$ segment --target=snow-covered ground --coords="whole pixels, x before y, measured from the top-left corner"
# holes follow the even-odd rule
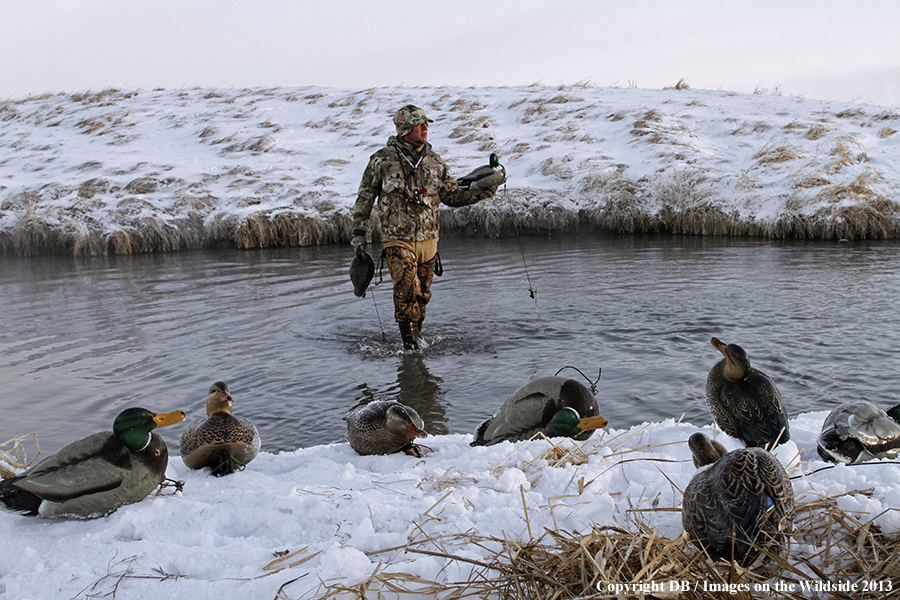
[[[471,448],[471,435],[455,434],[422,439],[433,450],[423,460],[404,455],[361,457],[344,442],[275,455],[263,452],[244,471],[221,479],[186,469],[179,456],[170,457],[168,476],[185,482],[183,491],[149,498],[92,521],[34,519],[0,513],[0,598],[25,599],[112,597],[134,600],[164,598],[312,598],[336,586],[352,586],[368,580],[376,571],[417,576],[423,581],[443,583],[477,580],[477,565],[427,552],[480,561],[491,559],[491,547],[467,543],[470,537],[521,540],[541,537],[547,529],[584,535],[595,524],[634,529],[636,519],[648,524],[661,536],[675,538],[681,534],[680,511],[682,491],[695,472],[686,441],[695,430],[711,434],[711,428],[667,420],[626,429],[600,431],[577,451],[569,439],[554,439],[556,447],[574,451],[562,461],[546,439]],[[900,465],[878,461],[855,467],[841,466],[814,472],[825,465],[816,455],[815,440],[827,412],[801,414],[791,422],[792,439],[775,452],[791,474],[798,503],[836,495],[839,506],[861,522],[872,520],[888,534],[900,530]],[[815,582],[821,579],[799,561],[822,550],[795,540],[792,561]],[[717,435],[730,451],[741,444],[718,431]]]
[[[509,176],[508,186],[495,199],[445,214],[444,228],[474,228],[490,236],[512,228],[561,231],[595,227],[621,231],[663,230],[701,234],[724,233],[822,237],[900,237],[900,135],[900,113],[889,108],[778,96],[683,89],[650,90],[585,86],[535,87],[474,88],[445,87],[352,89],[316,88],[142,90],[50,95],[0,103],[0,247],[6,252],[39,253],[48,251],[90,253],[172,250],[226,242],[242,247],[308,244],[348,240],[351,207],[367,158],[394,133],[390,117],[398,107],[410,102],[422,106],[433,120],[429,139],[458,176],[484,163],[490,151],[501,154]]]

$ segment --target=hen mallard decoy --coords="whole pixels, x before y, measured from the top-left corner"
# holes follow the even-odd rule
[[[206,405],[207,418],[193,421],[181,436],[180,452],[185,465],[192,469],[210,468],[213,475],[224,476],[241,469],[257,456],[260,446],[260,436],[254,424],[244,418],[232,416],[233,400],[226,383],[220,381],[213,384],[209,389]]]
[[[723,354],[724,358],[714,365],[709,373],[706,384],[706,398],[715,421],[725,433],[744,441],[748,447],[773,447],[790,440],[788,417],[783,398],[771,378],[764,373],[752,367],[748,356],[744,349],[735,344],[725,344],[715,337],[711,341],[712,345]]]
[[[900,403],[886,412],[867,400],[840,405],[829,413],[825,420],[817,442],[818,453],[824,460],[833,462],[858,463],[873,459],[889,458],[894,460],[900,453]]]
[[[712,465],[696,474],[684,491],[681,523],[693,542],[716,559],[733,560],[749,568],[757,567],[767,561],[766,553],[784,558],[789,548],[789,538],[793,524],[794,497],[792,485],[783,466],[771,453],[760,448],[744,448],[725,453],[724,447],[701,433],[695,433],[688,439],[696,466]]]
[[[66,516],[87,518],[107,515],[123,505],[141,501],[163,482],[168,461],[168,450],[164,441],[153,429],[180,422],[184,419],[184,412],[157,413],[141,408],[130,408],[121,412],[114,421],[113,430],[93,434],[71,443],[28,469],[20,475],[0,482],[0,507],[7,511],[24,515],[49,517]]]
[[[473,185],[478,184],[478,186],[485,188],[502,183],[506,181],[506,173],[505,169],[500,163],[500,156],[495,153],[491,153],[489,157],[489,164],[477,168],[466,175],[457,179],[458,187],[462,189],[473,189]]]
[[[361,455],[381,455],[402,452],[418,457],[423,457],[422,449],[414,443],[416,438],[428,436],[422,419],[415,410],[396,401],[380,401],[376,400],[347,413],[344,417],[347,423],[347,438],[352,448]]]
[[[541,432],[548,437],[571,437],[577,440],[587,440],[596,429],[605,427],[607,422],[599,413],[597,400],[588,388],[576,380],[556,376],[537,379],[521,387],[510,396],[491,418],[484,421],[476,430],[471,446],[491,445],[504,441],[515,441],[526,440]]]

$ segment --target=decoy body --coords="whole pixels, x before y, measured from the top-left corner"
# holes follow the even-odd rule
[[[832,410],[826,418],[817,441],[817,451],[824,460],[833,462],[858,463],[873,459],[889,458],[893,459],[900,455],[900,404],[886,411],[867,401],[860,401],[842,405]]]
[[[180,452],[185,465],[192,469],[210,468],[213,475],[220,476],[227,475],[241,469],[257,456],[260,446],[260,437],[254,424],[244,418],[232,416],[233,398],[226,383],[220,381],[213,384],[209,389],[206,405],[207,418],[197,420],[190,424],[181,437]]]
[[[367,252],[363,250],[357,252],[351,262],[349,272],[351,281],[354,287],[354,294],[358,297],[365,297],[369,285],[374,275],[375,269],[374,258]]]
[[[774,382],[765,374],[751,366],[747,353],[737,344],[725,344],[717,338],[711,338],[712,345],[723,354],[724,358],[714,365],[708,376],[706,386],[706,398],[715,421],[725,433],[744,441],[748,447],[773,447],[790,439],[788,418],[784,401]]]
[[[607,422],[599,413],[597,400],[588,388],[576,380],[557,376],[537,379],[521,387],[510,396],[492,417],[483,422],[476,430],[471,446],[491,445],[504,441],[516,441],[529,439],[540,432],[549,437],[571,437],[577,440],[586,440],[592,435],[594,430],[606,426]]]
[[[695,475],[683,493],[682,524],[692,541],[716,559],[733,560],[750,569],[766,562],[766,553],[782,557],[786,556],[793,524],[794,495],[791,483],[783,466],[771,453],[760,448],[744,448],[725,453],[724,448],[701,433],[694,433],[689,440],[695,464],[702,466],[713,464]]]
[[[489,164],[477,168],[463,177],[457,179],[458,188],[467,189],[471,189],[473,184],[491,176],[502,174],[505,181],[505,169],[500,163],[500,156],[493,152],[489,157]],[[500,178],[494,177],[491,181]]]
[[[157,488],[164,479],[168,460],[167,446],[164,441],[153,429],[183,421],[184,412],[157,413],[141,408],[131,408],[123,411],[116,417],[112,430],[89,435],[68,445],[30,468],[20,475],[0,482],[0,508],[10,512],[31,516],[39,515],[49,517],[66,516],[86,518],[103,516],[112,512],[122,505],[139,502]]]
[[[344,418],[347,423],[347,438],[352,448],[361,455],[379,455],[403,452],[419,457],[423,456],[422,449],[414,443],[416,438],[427,436],[422,419],[415,410],[396,401],[380,401],[376,400],[347,413]]]

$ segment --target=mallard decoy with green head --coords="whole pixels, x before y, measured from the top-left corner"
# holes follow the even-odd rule
[[[698,472],[685,489],[682,510],[682,523],[692,542],[709,553],[713,559],[733,560],[748,568],[755,568],[767,562],[767,553],[784,558],[789,550],[789,537],[793,527],[794,497],[792,485],[784,468],[775,456],[762,448],[743,448],[725,453],[722,445],[712,441],[702,433],[695,433],[688,440],[696,466],[712,465]]]
[[[491,153],[489,157],[489,163],[477,168],[471,172],[457,179],[458,187],[462,189],[471,189],[474,184],[479,183],[485,188],[498,182],[502,182],[506,180],[506,170],[500,162],[500,156],[495,153]]]
[[[417,438],[427,436],[422,419],[415,410],[396,401],[381,401],[377,400],[348,412],[344,417],[348,427],[346,437],[355,451],[361,455],[381,455],[402,452],[418,457],[423,457],[422,448],[414,443]]]
[[[873,459],[896,459],[900,453],[900,404],[885,411],[868,401],[860,401],[840,405],[829,413],[823,424],[822,430],[817,440],[817,449],[820,456],[828,462],[859,463]]]
[[[184,412],[157,413],[141,408],[129,408],[118,414],[113,425],[113,430],[92,434],[69,444],[54,454],[39,462],[18,476],[0,482],[0,508],[10,512],[31,516],[57,517],[62,516],[88,518],[104,516],[124,505],[141,501],[163,482],[168,461],[168,451],[164,440],[152,430],[184,420]]]
[[[491,445],[504,441],[528,440],[540,432],[549,437],[570,437],[577,440],[586,440],[598,429],[607,426],[607,420],[600,416],[597,400],[591,391],[577,380],[557,376],[539,378],[517,389],[491,417],[483,422],[476,430],[472,446]]]
[[[712,345],[723,354],[724,358],[715,364],[710,371],[706,383],[706,398],[715,422],[726,434],[744,441],[748,447],[773,447],[788,441],[790,437],[788,417],[783,397],[770,377],[750,365],[750,359],[742,347],[736,344],[725,344],[715,337],[711,341]]]
[[[237,417],[232,414],[234,400],[225,382],[218,381],[209,388],[206,405],[207,418],[193,421],[181,436],[180,452],[185,465],[192,469],[210,468],[213,475],[222,476],[230,474],[243,468],[257,456],[261,442],[259,434],[254,424],[245,418]]]

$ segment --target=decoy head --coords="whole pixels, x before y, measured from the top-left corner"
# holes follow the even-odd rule
[[[565,407],[556,412],[546,426],[545,430],[547,437],[574,437],[585,431],[598,429],[607,426],[607,420],[600,416],[581,418],[579,414],[574,408],[569,407]]]
[[[500,156],[495,153],[491,153],[489,157],[489,167],[496,168],[500,166]]]
[[[698,468],[715,463],[723,456],[727,453],[725,447],[719,442],[711,439],[704,434],[698,432],[691,435],[688,441],[689,447],[692,453],[694,465]]]
[[[229,391],[228,386],[225,382],[219,381],[211,385],[209,389],[206,405],[206,411],[208,416],[221,412],[223,413],[232,414],[233,398]]]
[[[723,354],[726,363],[724,373],[727,378],[733,380],[739,380],[745,378],[750,368],[750,361],[749,357],[743,348],[736,344],[725,344],[714,336],[711,340],[712,345]]]
[[[162,427],[180,422],[185,418],[184,412],[180,410],[167,413],[155,413],[143,408],[130,408],[119,413],[114,422],[113,431],[117,438],[129,449],[133,451],[139,451],[143,449],[150,443],[152,430],[158,427]]]
[[[405,407],[396,403],[388,408],[386,414],[386,427],[389,431],[406,439],[411,441],[418,437],[425,437],[428,435],[426,431],[417,425]]]

